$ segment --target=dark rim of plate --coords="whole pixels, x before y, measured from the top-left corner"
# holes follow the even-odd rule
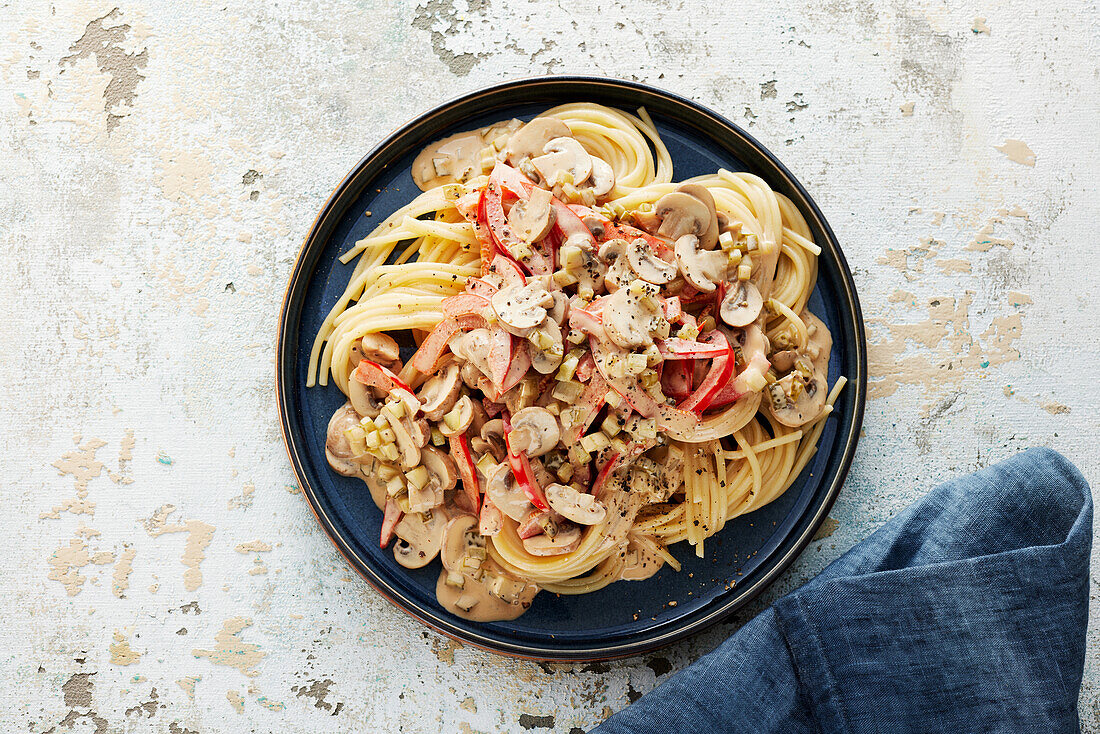
[[[299,252],[284,295],[276,349],[276,394],[282,434],[299,486],[319,524],[353,569],[377,592],[416,620],[456,640],[492,652],[522,659],[581,662],[611,659],[649,652],[699,632],[729,617],[771,585],[807,546],[830,511],[850,468],[863,419],[867,377],[866,343],[863,319],[850,270],[832,230],[811,196],[775,155],[736,125],[715,112],[687,98],[637,82],[589,76],[549,76],[508,81],[467,93],[424,113],[390,134],[363,158],[336,187],[317,216]],[[544,101],[548,106],[575,101],[593,101],[620,108],[646,107],[651,113],[670,118],[717,142],[727,137],[737,143],[720,144],[743,161],[754,174],[762,175],[794,202],[815,231],[824,237],[822,256],[831,257],[842,277],[836,286],[846,300],[840,309],[853,333],[855,374],[844,375],[850,380],[841,396],[850,396],[851,419],[846,426],[846,435],[837,435],[843,455],[817,491],[826,494],[797,538],[786,538],[777,550],[778,559],[752,584],[721,600],[696,618],[627,643],[566,650],[522,644],[484,637],[455,625],[450,619],[423,610],[388,585],[336,530],[320,501],[301,460],[306,449],[292,427],[292,393],[297,375],[298,328],[305,291],[314,268],[346,206],[355,200],[373,176],[398,159],[407,149],[402,143],[409,135],[428,142],[446,128],[484,111],[488,102],[502,107]]]

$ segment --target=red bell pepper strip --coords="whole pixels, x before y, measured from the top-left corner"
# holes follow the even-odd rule
[[[595,372],[595,364],[591,352],[586,351],[581,358],[576,369],[575,376],[580,382],[588,382]]]
[[[601,375],[597,373],[592,375],[587,387],[574,406],[584,408],[585,412],[580,423],[565,430],[562,434],[562,441],[567,446],[573,446],[587,430],[594,420],[605,403],[608,389],[608,385]]]
[[[490,309],[490,300],[486,297],[467,292],[443,299],[441,303],[441,309],[445,315],[455,317],[470,314],[486,315],[486,309]]]
[[[473,223],[475,227],[475,235],[480,245],[481,269],[483,274],[487,272],[490,264],[496,255],[496,245],[487,224],[485,189],[483,188],[479,194],[476,218]]]
[[[466,288],[466,292],[488,299],[499,289],[496,286],[481,278],[476,278],[472,277],[467,279]]]
[[[656,341],[658,348],[665,360],[685,360],[705,358],[713,358],[727,353],[731,348],[727,345],[675,338]]]
[[[526,343],[517,339],[512,340],[518,344],[513,351],[512,357],[506,373],[500,386],[501,395],[516,386],[526,375],[531,365],[531,359]]]
[[[619,463],[621,457],[621,453],[613,453],[600,470],[592,487],[591,492],[593,496],[599,497],[608,481]]]
[[[596,240],[600,243],[613,239],[623,239],[629,242],[637,238],[642,238],[658,255],[662,259],[672,263],[674,256],[674,252],[669,243],[638,228],[621,222],[614,222],[605,216],[601,212],[582,205],[568,205],[572,212],[580,218],[587,217],[595,217],[598,221],[600,226],[597,231],[601,230]]]
[[[456,464],[463,487],[464,492],[474,515],[479,515],[480,501],[481,495],[478,483],[476,469],[468,444],[467,435],[463,433],[456,436],[449,437],[448,441],[451,455]]]
[[[385,504],[379,543],[379,548],[385,548],[395,535],[395,526],[400,520],[403,514],[396,502],[392,497],[388,497]]]
[[[470,314],[453,318],[447,318],[439,323],[422,343],[410,363],[416,370],[423,374],[430,374],[435,371],[436,365],[446,349],[449,341],[454,334],[461,330],[470,330],[478,328],[488,328],[488,323],[482,316]]]
[[[532,248],[532,255],[524,261],[517,260],[513,254],[513,248],[528,246],[512,229],[508,222],[504,207],[504,196],[507,191],[522,199],[526,199],[532,185],[519,172],[503,163],[498,162],[490,176],[489,182],[483,191],[484,213],[486,223],[497,248],[527,271],[536,274],[547,274],[553,271],[552,263],[537,248]]]
[[[702,341],[719,345],[724,349],[724,353],[713,358],[710,369],[699,386],[687,399],[680,403],[677,407],[683,410],[691,410],[697,413],[701,413],[709,407],[718,393],[731,379],[735,365],[735,361],[732,350],[726,337],[721,331],[716,330],[707,334]]]
[[[517,535],[522,539],[526,539],[543,533],[543,523],[551,514],[545,511],[532,511],[532,513],[517,526]]]
[[[378,388],[388,392],[398,387],[412,393],[411,388],[388,368],[366,359],[362,359],[353,374],[356,380],[365,385]]]
[[[682,434],[691,430],[698,422],[697,417],[691,413],[678,407],[669,406],[654,399],[635,378],[625,378],[619,379],[611,378],[602,368],[603,360],[599,357],[604,350],[596,339],[590,337],[589,344],[594,356],[597,369],[613,390],[625,399],[632,409],[647,418],[655,418],[659,428]]]
[[[535,479],[526,453],[513,451],[510,440],[511,426],[509,414],[505,411],[502,415],[505,430],[504,434],[509,464],[515,479],[533,505],[539,510],[546,511],[550,509],[542,489],[538,485]]]
[[[694,366],[692,360],[678,360],[666,362],[663,366],[661,385],[665,395],[681,400],[689,396],[692,390],[692,374]]]
[[[516,341],[510,333],[498,327],[491,331],[491,341],[487,360],[490,373],[490,378],[494,387],[503,394],[503,384],[513,360],[514,348],[514,342]]]
[[[660,298],[663,309],[665,319],[671,323],[675,323],[681,320],[683,314],[681,301],[678,296],[674,296],[666,298]]]
[[[603,338],[604,334],[604,330],[602,324],[602,320],[599,315],[585,309],[573,307],[570,308],[569,323],[570,328],[576,329],[583,332],[598,338]]]
[[[498,277],[501,281],[501,288],[517,284],[521,285],[526,283],[526,279],[520,266],[515,261],[504,255],[498,254],[491,262],[488,273]]]

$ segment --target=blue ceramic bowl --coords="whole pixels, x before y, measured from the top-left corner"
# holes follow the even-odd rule
[[[597,660],[646,652],[690,635],[730,615],[774,581],[810,541],[837,496],[852,459],[862,420],[866,381],[866,348],[863,323],[852,277],[831,229],[806,191],[771,153],[734,124],[689,100],[638,83],[586,77],[547,77],[506,83],[468,94],[422,115],[384,140],[347,175],[325,204],[307,236],[290,279],[281,316],[277,354],[277,394],[284,438],[303,493],[323,528],[357,573],[395,605],[428,625],[463,642],[507,655],[544,660]],[[805,216],[821,249],[818,284],[809,306],[828,326],[835,337],[828,382],[844,374],[849,380],[822,435],[819,450],[802,475],[781,498],[751,515],[734,520],[706,544],[707,556],[699,559],[685,542],[671,548],[684,567],[678,574],[667,566],[646,582],[620,582],[597,592],[579,596],[538,595],[531,609],[515,621],[476,624],[457,617],[440,608],[434,593],[439,563],[412,572],[397,565],[390,552],[378,548],[381,517],[361,482],[337,475],[325,463],[324,444],[327,421],[345,399],[336,386],[305,388],[309,350],[320,323],[344,289],[352,269],[336,259],[381,220],[418,194],[408,169],[421,147],[450,133],[513,117],[527,119],[556,104],[586,100],[633,111],[645,105],[672,155],[676,180],[725,169],[750,171],[793,200]]]

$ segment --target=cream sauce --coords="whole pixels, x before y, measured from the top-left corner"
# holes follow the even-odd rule
[[[436,590],[437,600],[448,611],[462,618],[476,622],[507,621],[516,619],[528,609],[539,590],[535,585],[527,584],[517,596],[515,602],[506,601],[490,593],[488,582],[494,574],[502,574],[499,568],[493,568],[491,562],[487,561],[484,565],[488,571],[481,582],[464,573],[464,588],[458,588],[447,583],[448,572],[444,569],[438,578]],[[461,608],[457,603],[464,598],[463,606],[469,606],[468,610]]]
[[[624,564],[619,575],[621,580],[636,581],[645,580],[656,574],[664,564],[664,559],[650,549],[632,539],[628,543],[625,551]]]
[[[511,134],[523,124],[518,120],[512,120],[469,131],[460,132],[437,141],[422,150],[413,162],[411,171],[414,182],[423,191],[445,184],[464,183],[474,177],[483,173],[481,162],[482,151],[502,134]]]

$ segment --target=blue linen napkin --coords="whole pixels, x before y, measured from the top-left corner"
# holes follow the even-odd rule
[[[804,586],[776,602],[716,649],[592,731],[596,734],[674,734],[680,732],[812,733],[1043,733],[1079,732],[1077,703],[1083,671],[1093,504],[1087,482],[1071,463],[1052,450],[1035,448],[987,469],[944,483],[881,527]]]

